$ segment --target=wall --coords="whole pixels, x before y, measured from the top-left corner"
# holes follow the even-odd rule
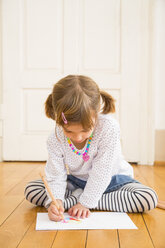
[[[154,33],[155,39],[154,37],[155,48],[154,73],[155,93],[155,160],[158,161],[165,161],[165,27],[165,1],[163,0],[156,0],[155,3],[155,18]]]
[[[0,161],[2,161],[2,113],[1,109],[2,99],[2,37],[1,33],[2,29],[2,20],[1,22],[2,18],[1,4],[1,0],[0,1]]]

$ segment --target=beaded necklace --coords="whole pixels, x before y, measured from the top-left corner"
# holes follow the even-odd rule
[[[67,140],[69,145],[74,153],[78,155],[82,155],[82,157],[85,162],[89,160],[90,156],[87,154],[92,140],[93,132],[89,138],[86,148],[85,152],[83,154],[77,151],[72,144],[69,138],[67,136]]]

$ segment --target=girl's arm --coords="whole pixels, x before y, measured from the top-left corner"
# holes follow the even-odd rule
[[[53,132],[49,137],[47,141],[48,159],[46,163],[45,170],[46,179],[53,195],[54,195],[55,199],[60,199],[64,202],[64,198],[66,187],[67,174],[66,169],[64,165],[64,161],[63,154],[60,144],[60,143]],[[47,205],[48,207],[52,200],[51,199],[48,192],[47,191],[48,199],[46,203],[46,207]]]

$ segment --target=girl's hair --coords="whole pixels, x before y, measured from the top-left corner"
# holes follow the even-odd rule
[[[52,93],[48,97],[45,103],[45,112],[47,117],[55,120],[58,125],[64,126],[64,122],[62,116],[62,111],[67,119],[68,124],[73,123],[81,123],[84,129],[90,129],[94,126],[92,118],[97,118],[98,112],[100,111],[101,99],[103,104],[102,112],[100,113],[106,114],[111,112],[115,112],[115,101],[111,95],[106,92],[100,90],[97,84],[90,78],[86,76],[80,75],[68,75],[60,80],[54,85]]]

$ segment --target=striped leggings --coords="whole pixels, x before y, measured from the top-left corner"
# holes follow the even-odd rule
[[[157,206],[158,198],[156,192],[151,188],[142,184],[138,183],[130,183],[126,184],[116,191],[104,194],[102,196],[98,203],[98,206],[94,210],[103,210],[119,212],[142,212],[147,211],[153,209]],[[27,200],[32,203],[38,206],[45,206],[44,204],[48,198],[46,192],[44,184],[42,180],[36,180],[28,183],[25,189],[24,193]],[[66,189],[64,204],[64,209],[67,210],[77,203],[77,198],[75,193],[70,190]],[[81,193],[83,191],[80,189]]]

